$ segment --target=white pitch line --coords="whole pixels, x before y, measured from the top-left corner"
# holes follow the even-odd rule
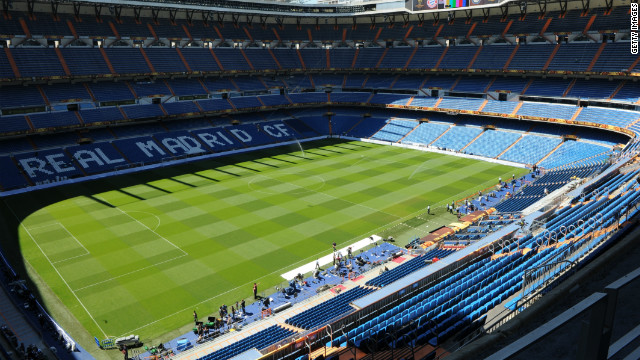
[[[201,301],[195,304],[153,321],[149,323],[123,333],[121,336],[133,333],[141,329],[145,328],[163,320],[179,314],[194,308],[201,304],[208,302],[221,296],[249,285],[261,279],[277,273],[282,273],[282,271],[289,268],[307,261],[310,259],[317,258],[326,252],[324,250],[313,255],[289,265],[256,279],[222,293],[217,294],[217,295]],[[377,228],[368,233],[369,234],[375,233],[390,227],[394,222],[403,221],[407,220],[425,211],[426,207],[417,211],[402,218],[400,218]],[[340,245],[351,242],[355,239],[361,239],[366,236],[370,236],[365,233],[338,244]],[[454,195],[444,200],[439,203],[445,204],[451,199],[456,197]]]
[[[361,155],[361,158],[351,165],[349,166],[351,167],[355,166],[361,162],[362,161],[366,159],[368,159],[363,155]]]
[[[18,222],[20,222],[20,226],[25,230],[30,237],[34,243],[39,249],[43,255],[47,260],[63,282],[79,303],[90,317],[94,323],[103,334],[106,339],[107,335],[94,318],[83,303],[79,298],[74,291],[69,285],[66,280],[61,274],[57,268],[52,262],[37,242],[33,236],[20,220],[12,208],[7,204],[6,204],[9,209]]]
[[[157,221],[157,225],[154,227],[153,231],[157,230],[161,224],[161,219],[156,215],[152,213],[144,211],[130,210],[129,209],[128,213],[133,212],[142,213],[154,216],[155,217]]]
[[[147,229],[163,240],[171,245],[180,251],[185,255],[188,255],[188,253],[167,239],[150,228],[129,214],[118,207],[113,207],[122,213],[135,221],[139,224]],[[96,198],[100,199],[106,203],[108,203],[107,201],[103,199],[96,196]]]
[[[314,193],[327,196],[331,198],[349,203],[355,206],[359,206],[370,210],[374,212],[380,213],[394,217],[398,219],[402,218],[400,216],[383,211],[380,209],[373,208],[369,206],[362,204],[357,203],[347,200],[319,191],[323,186],[316,190],[308,189],[298,185],[288,182],[284,181],[264,175],[258,175],[260,176],[280,182],[284,184],[288,184],[295,187]]]
[[[133,274],[144,270],[153,267],[187,256],[186,252],[185,254],[169,259],[150,265],[120,275],[107,279],[73,290],[75,291],[79,291],[95,286],[108,282]]]
[[[39,229],[48,227],[59,224],[57,223],[59,222],[53,222],[48,224],[37,226],[31,226],[30,225],[29,230],[32,230]]]
[[[426,162],[427,161],[423,162],[415,169],[414,170],[410,176],[409,175],[408,180],[410,180],[417,172],[417,171],[421,169],[422,167]]]
[[[77,258],[89,255],[90,253],[87,252],[87,253],[75,256],[74,256],[53,262],[53,264],[56,264],[68,261]]]
[[[221,296],[249,285],[261,279],[283,271],[284,270],[314,258],[318,258],[320,255],[325,253],[325,251],[321,251],[316,254],[272,272],[268,274],[222,293],[199,302],[195,304],[153,321],[149,323],[123,333],[122,336],[132,333],[161,321],[189,310],[201,304],[205,303]],[[398,222],[402,222],[414,217],[426,211],[426,207],[412,213],[377,228],[369,232],[368,234],[376,233],[378,232],[400,224],[390,225]],[[435,206],[447,204],[461,194],[455,194],[433,205]],[[351,242],[355,239],[361,239],[368,235],[365,233],[338,244],[339,245]],[[485,188],[490,181],[480,184],[477,188]]]
[[[86,252],[87,253],[83,255],[91,254],[90,253],[86,247],[67,229],[62,223],[58,222],[56,223],[59,225],[73,238]]]

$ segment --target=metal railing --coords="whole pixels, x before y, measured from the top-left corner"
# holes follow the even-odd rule
[[[577,359],[602,360],[614,357],[640,337],[640,326],[633,329],[613,344],[610,343],[618,300],[619,291],[640,279],[640,267],[607,286],[604,291],[595,293],[546,323],[487,358],[488,359],[509,359],[521,353],[531,346],[537,343],[553,332],[560,329],[566,324],[585,313],[589,312],[588,321],[583,323],[577,346],[577,352],[575,356]],[[639,350],[635,349],[630,357]]]

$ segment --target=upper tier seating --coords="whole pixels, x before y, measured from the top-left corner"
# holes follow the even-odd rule
[[[570,69],[573,71],[586,71],[591,61],[598,50],[600,44],[594,43],[571,43],[569,44],[562,44],[559,48],[549,65],[548,70],[565,70]]]
[[[26,107],[41,106],[45,106],[45,102],[37,86],[14,86],[0,87],[0,109]]]
[[[474,69],[491,70],[501,70],[512,53],[515,47],[504,44],[499,45],[489,46],[484,46],[478,55],[476,59],[470,68]]]
[[[189,66],[192,71],[219,71],[220,68],[213,55],[211,50],[206,48],[192,48],[188,47],[181,49],[181,52],[187,62]]]
[[[427,47],[418,48],[407,68],[410,69],[430,69],[434,68],[438,60],[442,54],[445,49],[441,46],[431,46]]]
[[[40,77],[65,76],[66,74],[57,55],[52,49],[42,48],[13,48],[11,52],[19,70],[21,77]]]
[[[353,68],[358,69],[371,69],[375,68],[383,53],[385,49],[379,48],[364,48],[360,49]]]
[[[399,75],[394,85],[393,89],[411,89],[413,90],[422,88],[420,87],[427,78],[419,76],[411,75]]]
[[[362,88],[366,79],[366,76],[361,74],[350,74],[345,77],[345,81],[344,86],[346,88]]]
[[[482,128],[461,126],[454,126],[448,131],[438,139],[432,143],[432,146],[458,151],[468,144],[472,140],[482,133],[483,129]]]
[[[626,41],[619,41],[621,42],[607,43],[603,52],[593,66],[592,71],[626,71],[631,67],[637,56],[634,55],[629,51],[630,43]]]
[[[345,75],[339,74],[315,74],[313,77],[315,86],[327,86],[342,87],[342,85],[345,80]]]
[[[4,64],[0,78],[30,77],[100,76],[151,74],[153,72],[162,73],[183,74],[189,71],[194,72],[302,69],[363,69],[386,68],[429,69],[435,68],[464,70],[468,67],[475,69],[501,70],[516,48],[508,45],[484,45],[478,53],[478,46],[428,46],[416,48],[415,55],[412,48],[364,48],[356,50],[349,48],[337,48],[329,50],[329,59],[325,49],[305,48],[301,50],[287,49],[268,49],[252,48],[242,49],[221,47],[212,49],[192,47],[180,48],[152,47],[143,48],[109,47],[104,49],[80,47],[51,48],[19,47],[7,49],[0,56],[0,64]],[[547,70],[587,71],[601,45],[596,43],[570,43],[560,45]],[[519,46],[508,66],[509,70],[542,70],[556,46],[551,44],[530,44]],[[624,42],[607,44],[591,70],[602,71],[626,72],[636,59],[627,52],[629,44]],[[491,80],[474,77],[468,79],[464,78],[456,91],[482,92]],[[553,94],[551,90],[534,87],[528,94],[533,95]],[[7,55],[12,54],[18,74],[14,72]],[[561,96],[566,86],[556,91],[555,96]],[[409,57],[413,54],[409,63],[404,63]],[[67,69],[63,66],[61,59],[65,62]],[[477,52],[477,58],[471,63]],[[108,65],[112,65],[113,73]]]
[[[489,88],[489,91],[495,91],[500,90],[513,92],[520,93],[524,90],[528,82],[528,80],[516,77],[501,77],[497,76]]]
[[[187,79],[166,79],[167,84],[172,91],[175,96],[183,96],[206,95],[207,92],[199,80]]]
[[[140,48],[105,48],[104,50],[108,57],[116,73],[125,74],[150,74],[151,70],[145,60]],[[152,48],[147,50],[152,51]]]
[[[595,79],[586,80],[582,79],[577,79],[565,97],[574,98],[581,98],[608,99],[618,87],[621,84],[615,81]]]
[[[248,48],[244,50],[244,52],[251,63],[254,69],[258,70],[263,69],[279,69],[279,68],[274,58],[267,52],[261,49]]]
[[[107,122],[123,120],[124,118],[122,112],[120,112],[118,108],[114,107],[107,107],[105,108],[100,108],[83,110],[79,111],[80,116],[85,124]]]
[[[485,106],[483,107],[482,112],[496,113],[505,114],[511,114],[515,109],[518,103],[513,101],[499,101],[489,100]]]
[[[380,130],[386,123],[386,119],[380,118],[364,118],[354,127],[348,131],[346,135],[349,136],[359,138],[368,138]]]
[[[415,97],[411,103],[412,106],[425,107],[435,107],[436,103],[438,100],[437,98],[423,97]]]
[[[251,68],[240,51],[230,48],[217,48],[214,52],[221,65],[222,69],[227,70],[250,70]],[[264,54],[268,56],[267,52]]]
[[[406,64],[414,49],[413,47],[408,47],[406,48],[401,48],[393,49],[393,51],[387,51],[385,56],[382,60],[379,67],[381,69],[402,69]]]
[[[528,44],[526,45],[521,45],[509,64],[508,69],[535,70],[541,70],[554,49],[554,45],[546,44]]]
[[[158,97],[169,96],[171,95],[171,91],[166,85],[164,81],[160,80],[150,81],[128,82],[134,92],[138,98],[151,97]]]
[[[464,46],[460,46],[450,47],[444,57],[443,57],[439,67],[443,69],[466,69],[475,54],[477,47],[473,46]]]
[[[460,76],[452,91],[456,92],[467,93],[483,93],[488,86],[491,82],[493,78],[483,77],[466,77]]]
[[[4,51],[0,51],[0,78],[8,78],[6,79],[14,78],[15,74],[5,52]]]
[[[147,119],[165,115],[162,109],[159,104],[147,104],[145,105],[139,105],[125,106],[121,107],[121,108],[129,119]]]
[[[463,150],[465,153],[478,155],[493,158],[497,157],[501,153],[524,135],[518,133],[495,130],[486,130],[483,134]]]
[[[363,86],[367,88],[382,88],[389,89],[393,88],[393,84],[395,83],[396,75],[387,75],[379,74],[381,75],[369,76],[367,77],[366,81]]]
[[[586,121],[622,127],[626,127],[636,120],[640,119],[640,115],[636,112],[618,110],[602,108],[586,107],[588,108],[583,108],[579,115],[576,117],[576,121]]]
[[[610,148],[604,146],[577,141],[566,141],[547,158],[539,164],[541,167],[549,169],[567,165],[585,159],[592,159],[601,154],[611,152]]]
[[[15,115],[11,116],[4,116],[0,117],[0,124],[2,124],[2,131],[8,133],[24,131],[30,130],[32,129],[29,125],[24,115]]]
[[[611,95],[612,99],[623,101],[633,102],[637,102],[640,98],[640,84],[636,82],[625,81],[621,85],[617,93]]]
[[[363,103],[367,103],[372,94],[366,93],[332,93],[329,95],[332,102],[344,102]]]
[[[373,136],[371,138],[373,139],[394,142],[398,141],[405,136],[416,127],[418,123],[414,121],[402,120],[396,120],[392,119],[381,129]]]
[[[442,109],[465,110],[470,110],[477,111],[484,100],[480,99],[469,99],[447,98],[443,98],[438,107]]]
[[[95,99],[99,102],[119,101],[124,100],[133,100],[134,96],[129,87],[127,83],[123,82],[102,82],[98,83],[88,83],[89,88]]]
[[[430,76],[427,80],[423,87],[424,88],[431,88],[442,89],[446,90],[451,89],[456,82],[458,77],[440,76]]]
[[[568,87],[571,82],[571,79],[564,79],[552,78],[542,79],[534,78],[524,93],[525,95],[530,96],[547,96],[562,97],[565,91]]]
[[[174,102],[168,102],[163,104],[164,109],[168,115],[174,115],[195,114],[201,112],[196,105],[191,101],[176,101]]]
[[[98,75],[111,74],[111,73],[107,64],[99,49],[91,48],[61,48],[60,51],[72,75],[78,76],[87,75]]]
[[[411,96],[398,94],[388,94],[378,93],[373,96],[369,101],[369,103],[374,104],[389,104],[406,105],[409,100],[410,100]]]
[[[542,103],[534,103],[524,102],[521,107],[517,113],[519,115],[531,116],[538,117],[544,117],[569,120],[571,119],[577,108],[576,106],[558,105],[553,105]]]
[[[91,97],[83,84],[54,84],[50,85],[42,86],[41,87],[47,99],[50,103],[54,103],[78,101],[91,101]]]
[[[443,133],[450,128],[450,124],[442,124],[430,122],[428,123],[422,123],[413,131],[402,140],[403,143],[419,143],[423,144],[428,145],[434,141],[438,137]]]
[[[80,125],[76,112],[53,112],[51,113],[40,113],[32,114],[29,116],[34,128],[54,128],[59,127]]]
[[[529,164],[533,165],[538,162],[552,150],[562,142],[562,139],[535,135],[524,135],[524,137],[502,155],[498,159]]]
[[[187,68],[185,64],[181,59],[176,49],[170,48],[153,48],[148,51],[144,51],[151,64],[156,72],[163,73],[186,72]]]

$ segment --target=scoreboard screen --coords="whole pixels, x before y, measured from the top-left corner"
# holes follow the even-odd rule
[[[468,8],[483,5],[498,5],[509,0],[408,0],[406,3],[408,10],[415,11],[425,11],[436,10],[451,9]]]

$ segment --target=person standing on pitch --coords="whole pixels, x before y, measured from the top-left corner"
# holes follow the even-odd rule
[[[243,300],[242,298],[240,305],[241,303],[241,307],[242,309],[243,315],[246,315],[245,302],[244,298]]]
[[[193,311],[194,322],[196,322],[197,324],[198,320],[198,316],[196,312],[196,310]]]
[[[254,299],[257,299],[258,286],[257,283],[254,283],[253,288]]]
[[[430,211],[430,205],[428,205],[427,208],[427,213],[430,214],[431,214]]]

